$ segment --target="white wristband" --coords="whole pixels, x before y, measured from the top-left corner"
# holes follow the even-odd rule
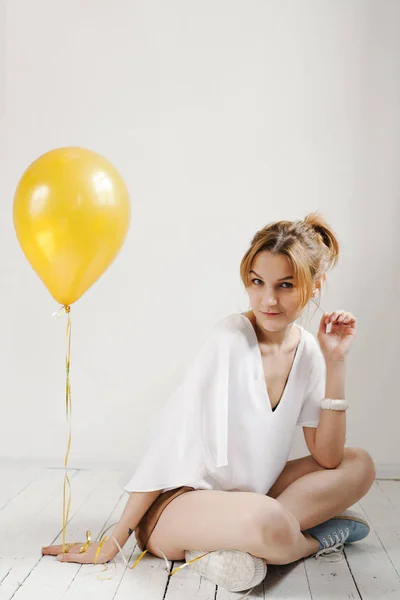
[[[346,400],[332,399],[328,398],[324,398],[321,402],[321,409],[335,410],[339,411],[343,411],[347,410],[349,406]]]

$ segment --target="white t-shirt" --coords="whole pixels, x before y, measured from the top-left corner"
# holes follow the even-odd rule
[[[314,336],[299,325],[301,336],[284,392],[276,409],[272,410],[266,386],[260,349],[253,325],[244,314],[233,314],[221,320],[215,327],[188,371],[182,384],[167,402],[151,438],[148,449],[133,475],[124,488],[127,492],[140,491],[164,490],[186,485],[200,489],[249,491],[266,494],[282,471],[288,459],[296,426],[317,427],[320,416],[320,403],[325,394],[325,362],[318,343]]]

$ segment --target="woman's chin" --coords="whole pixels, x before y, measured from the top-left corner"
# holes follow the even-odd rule
[[[275,331],[275,330],[279,330],[286,326],[287,325],[287,321],[286,320],[279,317],[270,318],[262,315],[260,317],[260,322],[262,326],[266,329],[269,329]]]

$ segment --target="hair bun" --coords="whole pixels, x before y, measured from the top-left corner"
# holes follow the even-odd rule
[[[339,257],[339,244],[336,236],[333,230],[327,223],[320,213],[314,212],[315,213],[310,213],[305,217],[304,221],[308,226],[312,227],[317,234],[321,237],[321,241],[326,247],[329,257],[329,267],[335,266]]]

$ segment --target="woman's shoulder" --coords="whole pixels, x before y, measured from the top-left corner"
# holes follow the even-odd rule
[[[249,331],[249,326],[252,327],[250,323],[245,315],[241,313],[234,313],[224,317],[215,324],[213,328],[213,333],[218,336],[226,337],[228,339],[237,339],[242,338],[248,335]]]
[[[243,324],[239,315],[228,315],[217,322],[210,330],[201,344],[195,360],[194,364],[212,368],[221,361],[229,360],[236,360],[242,353],[245,347],[243,344]]]
[[[314,349],[319,346],[316,337],[309,331],[299,324],[296,326],[300,329],[304,343],[305,346],[309,348]]]
[[[324,362],[323,355],[318,341],[316,337],[310,332],[300,325],[298,325],[302,333],[303,343],[303,351],[302,353],[309,367],[314,366],[320,367]]]
[[[250,333],[248,328],[250,324],[246,324],[246,317],[240,313],[235,313],[224,317],[217,321],[211,329],[207,337],[206,344],[209,346],[236,348],[243,348],[243,340],[249,339]]]

